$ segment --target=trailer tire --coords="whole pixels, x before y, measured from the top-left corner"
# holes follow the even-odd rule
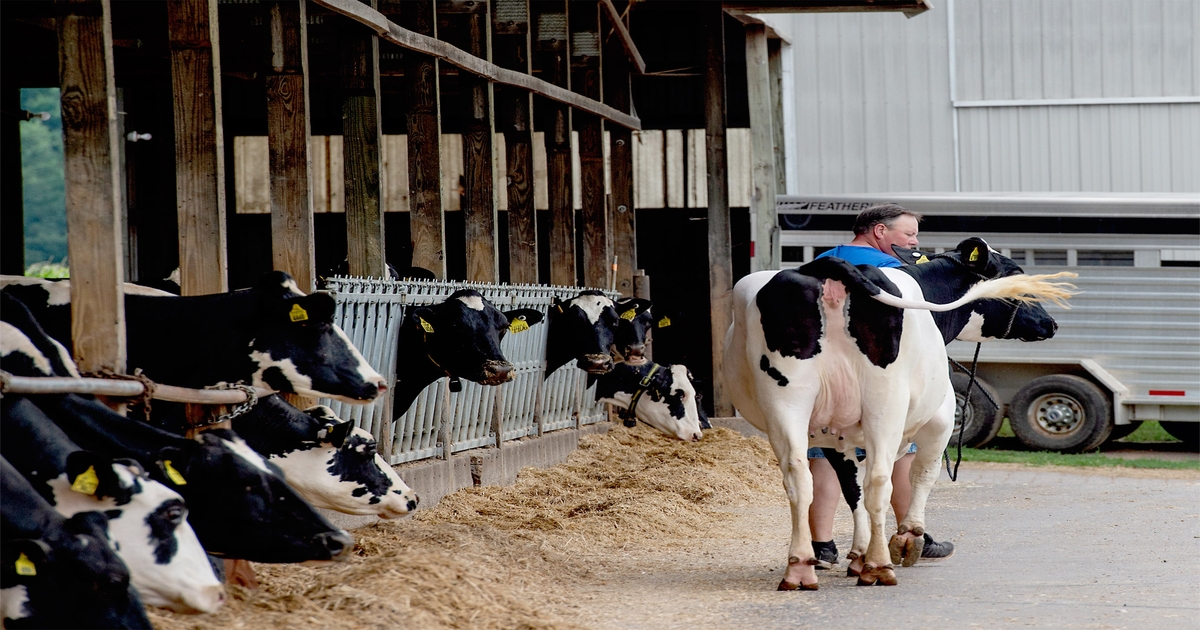
[[[1010,426],[1020,441],[1032,449],[1075,453],[1094,450],[1107,439],[1113,428],[1111,406],[1107,395],[1098,387],[1086,379],[1071,375],[1055,374],[1034,379],[1021,388],[1014,396],[1009,407]]]
[[[971,394],[970,407],[964,410],[963,406],[970,375],[956,372],[951,374],[951,382],[954,388],[956,400],[955,423],[949,444],[953,446],[958,444],[958,434],[964,421],[966,425],[962,440],[964,446],[975,448],[985,445],[997,435],[1002,425],[1003,417],[987,398],[1000,403],[999,395],[987,382],[977,377],[975,390]],[[986,395],[979,390],[986,391]]]
[[[1192,448],[1200,450],[1200,423],[1193,422],[1171,421],[1160,421],[1160,424],[1165,431],[1172,436],[1180,440]]]

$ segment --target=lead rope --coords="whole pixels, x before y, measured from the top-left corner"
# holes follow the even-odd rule
[[[958,433],[957,448],[957,453],[953,471],[951,471],[947,448],[943,455],[948,475],[953,482],[957,482],[957,476],[961,460],[961,456],[963,441],[963,437],[965,430],[965,416],[971,399],[971,395],[975,385],[976,379],[976,372],[978,365],[978,359],[981,349],[982,343],[977,343],[970,372],[970,377],[960,414],[960,424]]]

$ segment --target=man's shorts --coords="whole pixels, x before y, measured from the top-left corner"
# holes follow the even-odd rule
[[[826,458],[820,447],[808,448],[808,459]],[[865,450],[856,447],[855,451],[856,457],[860,459],[865,457]],[[915,443],[910,443],[907,453],[915,453],[917,450]]]

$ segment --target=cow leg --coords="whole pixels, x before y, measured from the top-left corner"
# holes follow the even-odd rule
[[[897,533],[889,545],[893,563],[903,561],[903,566],[912,566],[919,560],[924,544],[925,523],[924,514],[928,496],[940,472],[940,456],[945,449],[953,430],[954,398],[951,391],[944,403],[925,425],[920,428],[914,437],[918,449],[909,474],[912,493],[907,512],[898,524]]]
[[[792,533],[788,555],[788,566],[777,590],[818,590],[818,581],[815,569],[817,561],[813,554],[811,533],[809,528],[808,513],[813,497],[812,478],[807,459],[807,420],[811,412],[811,405],[801,413],[791,411],[784,413],[782,409],[768,409],[768,436],[782,471],[785,490],[789,500],[792,523]],[[798,422],[796,418],[803,418],[804,422]]]
[[[900,430],[903,425],[903,418],[879,418],[872,421],[864,417],[865,438],[867,455],[864,463],[865,475],[863,480],[864,500],[870,520],[870,536],[863,568],[859,576],[858,584],[862,587],[877,584],[893,586],[897,583],[888,547],[885,542],[886,517],[893,488],[891,478],[895,458],[894,447],[902,438]],[[889,427],[895,427],[895,435],[890,435]]]
[[[851,561],[846,573],[850,577],[857,577],[861,572],[869,539],[869,517],[862,500],[862,478],[864,469],[860,460],[848,458],[833,448],[823,448],[823,452],[837,474],[842,493],[852,513],[854,524],[854,530],[851,548],[846,557]]]

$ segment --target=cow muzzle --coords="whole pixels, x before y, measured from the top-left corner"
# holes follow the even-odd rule
[[[334,532],[329,532],[318,535],[315,539],[318,545],[323,546],[329,554],[330,559],[339,561],[348,559],[354,546],[355,542],[352,536],[347,532],[343,530],[339,530]]]
[[[645,355],[645,344],[634,344],[626,347],[625,358],[625,362],[630,365],[644,365],[648,360]]]
[[[514,378],[513,366],[509,361],[489,360],[483,365],[482,377],[479,382],[485,385],[500,385]]]
[[[577,366],[581,369],[591,374],[605,374],[609,372],[613,369],[613,361],[611,355],[606,354],[585,354],[577,360]]]

